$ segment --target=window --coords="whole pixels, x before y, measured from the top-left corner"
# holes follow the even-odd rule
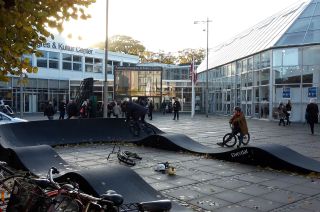
[[[102,73],[103,62],[101,58],[94,58],[94,67],[93,71],[97,73]]]
[[[274,67],[281,66],[282,66],[282,55],[283,53],[281,52],[285,50],[281,49],[279,50],[273,50],[273,65]]]
[[[38,57],[37,60],[37,67],[50,68],[55,69],[59,69],[59,55],[61,55],[57,52],[44,51],[40,51],[42,54],[42,56]]]
[[[66,54],[62,54],[63,65],[63,69],[66,70],[82,71],[82,57],[77,55]]]
[[[49,54],[49,68],[58,69],[59,69],[59,55],[61,55],[57,52],[48,52]]]
[[[261,53],[261,68],[271,67],[270,66],[270,54],[268,50],[267,52],[265,52]]]
[[[82,71],[82,57],[77,55],[73,55],[73,70],[76,71]]]
[[[283,66],[294,66],[298,65],[298,48],[293,48],[289,49],[285,49],[282,51],[283,55],[282,53],[283,59]]]
[[[103,59],[99,58],[85,57],[85,71],[88,72],[102,73],[103,69]]]
[[[302,18],[304,19],[299,19],[295,22],[293,26],[291,26],[289,30],[286,32],[289,33],[300,32],[304,32],[306,31],[308,27],[310,22],[310,18]]]
[[[266,70],[261,70],[260,73],[260,85],[267,85],[269,84],[270,70],[268,69],[264,69]]]
[[[286,67],[274,69],[274,72],[275,84],[291,84],[295,83],[299,84],[301,80],[301,74],[299,66],[288,66]]]
[[[41,67],[46,68],[49,66],[47,64],[49,63],[47,62],[48,52],[46,51],[40,51],[42,54],[42,56],[38,57],[37,60],[37,67]]]
[[[254,55],[253,60],[253,69],[256,70],[260,68],[260,55],[258,54],[256,55]]]
[[[305,47],[303,50],[303,64],[306,65],[315,65],[319,64],[320,58],[320,46],[313,46],[311,47]]]

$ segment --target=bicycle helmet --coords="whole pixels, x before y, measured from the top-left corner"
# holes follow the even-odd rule
[[[155,170],[156,171],[161,172],[165,172],[166,169],[165,164],[161,163],[160,163],[156,165]]]
[[[241,112],[241,108],[238,106],[237,105],[234,109],[235,111],[240,112]]]

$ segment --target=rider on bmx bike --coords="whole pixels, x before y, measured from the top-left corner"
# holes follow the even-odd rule
[[[232,125],[232,130],[230,138],[233,137],[235,137],[239,132],[238,141],[239,139],[239,144],[236,146],[239,147],[243,143],[243,139],[245,135],[249,135],[248,130],[247,123],[244,115],[240,107],[239,108],[238,106],[234,108],[234,113],[232,117],[229,121],[229,124]],[[227,139],[222,142],[216,144],[223,147],[225,144],[227,147],[226,143],[231,139]]]
[[[141,105],[134,102],[128,101],[129,100],[124,100],[122,109],[126,114],[126,120],[129,124],[131,123],[134,130],[133,131],[135,132],[133,132],[135,136],[139,136],[141,129],[143,125],[146,125],[145,118],[146,113],[147,115],[147,108],[146,108]]]

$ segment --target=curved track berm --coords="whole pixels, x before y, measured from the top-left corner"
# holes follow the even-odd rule
[[[230,148],[212,148],[205,146],[182,134],[165,133],[152,125],[148,125],[156,134],[149,135],[143,131],[139,137],[133,135],[124,119],[78,119],[74,120],[35,121],[31,122],[0,125],[0,159],[5,161],[14,167],[30,171],[37,175],[41,175],[46,174],[47,170],[52,166],[56,166],[64,175],[59,178],[62,179],[68,177],[80,182],[83,190],[87,191],[94,194],[100,194],[109,189],[113,189],[123,195],[127,203],[132,202],[155,200],[162,195],[156,191],[131,169],[117,166],[115,167],[106,167],[99,169],[83,170],[77,171],[77,169],[68,165],[55,151],[51,146],[70,144],[76,144],[86,142],[129,142],[147,146],[175,151],[180,151],[180,150],[209,155],[215,158],[258,165],[267,166],[275,168],[308,173],[309,172],[316,172],[320,173],[320,162],[300,154],[286,147],[275,144],[248,146],[236,149]]]
[[[165,133],[154,126],[150,124],[148,125],[157,134],[153,135],[149,135],[142,131],[139,137],[133,135],[124,119],[76,119],[72,120],[36,121],[31,122],[1,125],[0,128],[0,150],[4,155],[8,155],[8,149],[11,155],[10,160],[15,163],[19,162],[24,164],[24,168],[30,168],[30,170],[41,170],[40,166],[44,167],[46,162],[40,162],[39,167],[33,164],[32,154],[27,151],[33,152],[37,151],[38,145],[47,145],[51,146],[67,144],[76,144],[84,142],[130,142],[152,147],[176,151],[182,150],[202,154],[208,154],[215,158],[232,161],[255,164],[293,171],[304,172],[320,172],[320,162],[300,154],[284,146],[275,144],[257,145],[251,145],[237,149],[227,148],[210,148],[199,143],[187,136],[182,134]],[[61,159],[55,156],[53,162],[56,163]],[[45,147],[46,151],[53,151],[49,147]],[[17,153],[17,159],[11,156]],[[24,146],[28,148],[23,150]],[[46,156],[51,154],[42,154]],[[22,149],[16,148],[21,147]]]

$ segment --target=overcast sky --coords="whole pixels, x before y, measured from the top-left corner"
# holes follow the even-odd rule
[[[209,23],[209,47],[214,47],[239,33],[297,2],[301,2],[305,0],[218,0],[109,0],[109,37],[116,35],[127,35],[141,42],[148,50],[156,52],[160,50],[167,52],[175,52],[187,48],[206,48],[206,36],[206,24],[194,24],[194,21],[205,21],[208,17],[212,22]],[[72,32],[73,38],[82,37],[81,44],[74,42],[75,45],[79,45],[86,47],[90,44],[105,40],[105,23],[106,0],[99,0],[87,10],[92,16],[91,20],[83,21],[75,21],[65,24],[65,32],[61,35],[65,36]]]

